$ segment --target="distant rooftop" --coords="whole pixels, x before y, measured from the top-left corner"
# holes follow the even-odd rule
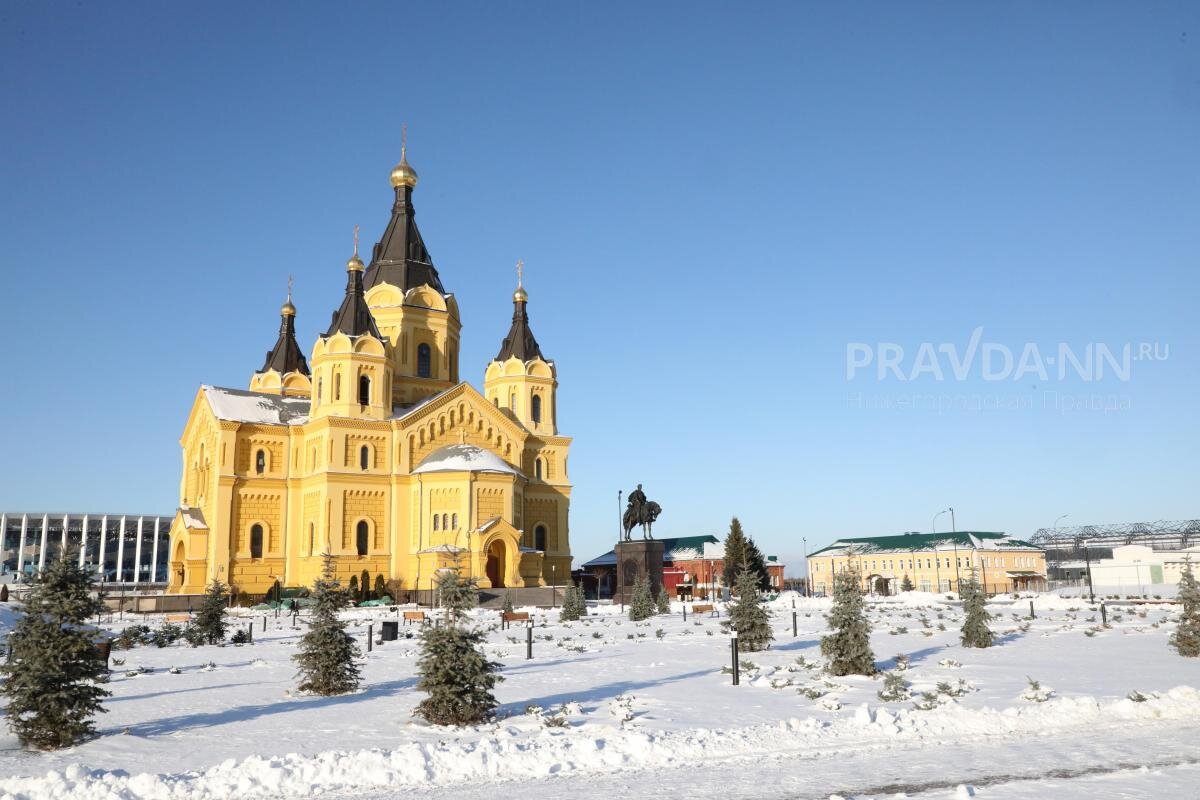
[[[960,531],[956,532],[932,533],[910,532],[902,534],[840,538],[826,547],[810,553],[809,557],[818,555],[829,556],[852,554],[906,552],[921,550],[961,548],[965,549],[998,550],[1018,549],[1037,550],[1043,549],[1024,540],[1015,539],[1002,532]]]

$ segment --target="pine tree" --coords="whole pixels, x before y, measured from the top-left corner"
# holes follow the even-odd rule
[[[910,578],[907,573],[903,577],[901,585],[901,591],[906,592],[910,592],[914,590],[914,586]]]
[[[991,617],[985,609],[986,598],[973,571],[969,577],[960,583],[960,594],[964,602],[965,619],[961,631],[960,641],[964,647],[979,648],[987,648],[993,644],[993,634],[986,624]]]
[[[656,613],[662,615],[667,615],[671,614],[670,598],[668,594],[665,586],[661,587],[656,599]]]
[[[457,561],[455,567],[442,572],[438,580],[437,589],[445,617],[444,625],[436,627],[427,627],[421,635],[421,655],[417,664],[420,679],[416,688],[428,695],[418,704],[414,712],[432,724],[461,726],[481,723],[492,716],[497,704],[491,690],[502,677],[497,674],[500,664],[487,660],[482,650],[485,639],[483,632],[466,627],[466,613],[477,601],[476,580],[462,578]]]
[[[724,544],[723,569],[723,578],[725,585],[731,587],[735,584],[737,575],[745,567],[746,559],[746,539],[740,522],[737,517],[733,517],[730,524],[730,528]]]
[[[760,591],[767,591],[770,587],[770,580],[763,555],[755,543],[752,537],[747,537],[745,549],[745,568],[755,577],[757,586]]]
[[[387,591],[386,584],[382,573],[376,575],[374,586],[374,595],[376,600],[389,596]],[[391,600],[395,601],[394,596]]]
[[[9,599],[9,592],[7,583],[0,585],[0,602],[7,603]]]
[[[656,606],[651,591],[648,575],[641,575],[635,581],[632,596],[630,600],[628,616],[631,621],[642,621],[656,614]]]
[[[31,590],[23,605],[24,612],[10,635],[11,658],[0,666],[4,686],[0,690],[8,701],[5,710],[11,728],[23,745],[43,749],[68,747],[94,735],[93,714],[105,712],[100,701],[111,694],[98,684],[107,677],[107,667],[95,648],[96,630],[83,626],[105,608],[100,599],[91,597],[92,575],[79,565],[76,556],[65,554],[34,579]]]
[[[560,612],[560,621],[576,621],[587,614],[586,602],[583,596],[582,588],[572,581],[567,586]]]
[[[833,607],[826,619],[833,631],[821,639],[821,653],[830,659],[829,672],[836,676],[851,674],[871,675],[875,673],[874,657],[869,642],[871,626],[866,617],[858,573],[849,569],[835,575],[833,589]]]
[[[350,601],[354,602],[358,600],[359,592],[359,583],[358,576],[352,574],[348,583],[348,587],[347,591]]]
[[[503,611],[507,613],[513,613],[515,609],[514,602],[514,597],[511,591],[506,591],[503,600]]]
[[[749,652],[765,650],[773,639],[768,613],[759,595],[757,576],[749,571],[744,571],[738,575],[737,583],[738,597],[729,610],[730,627],[738,633],[738,649]]]
[[[1178,600],[1182,606],[1181,617],[1175,632],[1171,635],[1169,642],[1181,656],[1190,657],[1200,656],[1200,592],[1189,560],[1185,560],[1184,566],[1178,588]]]
[[[359,585],[359,601],[364,602],[371,599],[370,595],[371,585],[370,576],[368,571],[364,569],[361,574]]]
[[[360,654],[359,648],[338,616],[339,612],[348,605],[348,597],[335,576],[335,563],[332,554],[325,552],[322,574],[313,584],[310,627],[299,643],[299,652],[292,657],[298,664],[299,691],[327,696],[344,694],[356,690],[360,683],[360,669],[355,660]]]
[[[215,578],[207,590],[192,625],[198,632],[198,638],[208,644],[219,644],[225,639],[227,625],[224,618],[224,613],[229,601],[228,587]]]

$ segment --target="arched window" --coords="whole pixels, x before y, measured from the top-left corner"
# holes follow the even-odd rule
[[[322,399],[323,389],[323,378],[318,378],[317,389],[317,402],[320,403]]]
[[[358,387],[359,403],[362,407],[370,405],[370,388],[371,380],[368,375],[361,375],[359,379],[359,389]]]
[[[434,514],[432,520],[433,530],[438,532],[440,524],[440,517],[438,514]]]
[[[310,535],[308,553],[309,551],[309,555],[313,555],[315,548],[315,524],[310,522],[309,531]]]
[[[452,529],[457,530],[458,528],[458,517],[457,513],[453,513],[451,519]]]
[[[356,537],[357,553],[360,557],[368,554],[369,532],[369,523],[365,520],[361,520],[357,523],[356,530]]]
[[[515,411],[517,406],[516,399],[517,396],[515,392],[511,392],[510,395],[510,401],[509,408]]]
[[[266,466],[265,450],[259,449],[256,454],[255,465],[256,474],[263,474]]]
[[[535,460],[535,478],[541,481],[543,474],[543,463],[541,457],[537,457]]]
[[[418,377],[428,378],[431,377],[431,350],[428,344],[423,343],[417,346],[417,373]]]
[[[443,512],[442,517],[442,526],[443,530],[450,530],[449,519],[449,515]]]
[[[250,533],[250,552],[251,558],[262,558],[263,542],[263,528],[259,523],[252,526]]]
[[[363,445],[360,449],[360,466],[362,470],[367,470],[369,466],[370,454],[370,450],[367,445]]]
[[[531,400],[531,419],[536,424],[541,422],[542,412],[542,404],[540,395],[537,394],[533,394]]]
[[[341,374],[335,371],[333,376],[334,388],[334,400],[336,401],[340,400],[340,394]]]
[[[547,534],[545,526],[541,524],[537,524],[534,529],[534,548],[543,552],[546,550]]]

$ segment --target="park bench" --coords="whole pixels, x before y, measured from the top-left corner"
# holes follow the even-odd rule
[[[428,623],[428,619],[424,611],[403,611],[403,618],[405,625],[407,625],[415,623],[423,625]]]
[[[512,622],[526,622],[530,619],[528,612],[501,612],[501,629],[507,629]]]
[[[719,613],[713,604],[694,604],[691,609],[693,614],[699,614],[708,613],[714,617],[718,617]]]
[[[175,613],[173,614],[167,614],[164,618],[165,623],[187,623],[191,621],[191,615],[187,613]]]

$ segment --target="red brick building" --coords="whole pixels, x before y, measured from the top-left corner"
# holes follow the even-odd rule
[[[705,535],[664,539],[664,568],[663,577],[664,585],[672,596],[691,596],[696,599],[707,599],[715,593],[719,596],[723,590],[724,550],[723,542],[713,535]],[[597,599],[611,598],[615,585],[616,556],[613,550],[582,564],[581,571],[596,580]],[[765,556],[772,591],[782,591],[784,584],[784,565],[774,556]]]

